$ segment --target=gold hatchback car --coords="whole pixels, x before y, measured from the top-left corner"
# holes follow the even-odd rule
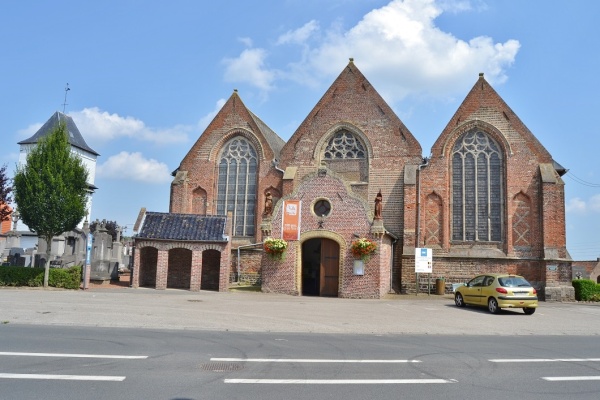
[[[491,313],[497,313],[503,308],[522,308],[525,314],[529,315],[533,314],[538,306],[538,301],[537,292],[526,279],[521,276],[506,274],[486,274],[477,276],[465,284],[455,289],[455,305],[462,308],[466,305],[477,305],[486,306]]]

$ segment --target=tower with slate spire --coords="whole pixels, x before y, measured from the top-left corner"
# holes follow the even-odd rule
[[[19,166],[21,167],[26,164],[29,152],[38,142],[43,137],[47,136],[60,123],[65,123],[68,133],[68,140],[71,146],[71,152],[81,159],[83,164],[88,172],[88,186],[89,194],[86,207],[87,211],[88,219],[91,214],[92,206],[92,195],[97,188],[94,184],[96,169],[96,161],[99,154],[95,151],[87,144],[75,123],[71,117],[58,111],[53,114],[33,136],[18,143],[20,147]],[[84,221],[81,221],[78,227],[82,226]]]

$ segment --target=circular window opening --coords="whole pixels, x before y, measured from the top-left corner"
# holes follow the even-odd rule
[[[329,201],[324,199],[321,199],[314,203],[313,209],[314,213],[318,216],[324,217],[329,215],[331,211],[331,205]]]

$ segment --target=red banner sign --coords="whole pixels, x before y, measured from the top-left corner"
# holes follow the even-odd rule
[[[282,231],[282,238],[287,241],[288,240],[299,240],[300,235],[301,215],[301,200],[285,200],[283,206]]]

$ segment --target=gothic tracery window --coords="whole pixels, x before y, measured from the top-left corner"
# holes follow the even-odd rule
[[[224,145],[220,158],[218,170],[217,214],[222,215],[232,212],[233,236],[252,236],[255,232],[255,216],[257,173],[257,154],[252,145],[244,137],[236,137]]]
[[[334,133],[324,144],[321,161],[330,169],[337,173],[349,182],[368,182],[368,153],[367,148],[364,143],[356,134],[345,129],[341,129]]]
[[[325,150],[324,155],[324,159],[362,159],[366,158],[366,152],[362,143],[350,132],[345,130],[341,130],[336,133],[329,141]]]
[[[503,187],[503,178],[502,155],[500,147],[490,136],[481,131],[475,130],[468,132],[458,139],[453,148],[452,159],[452,239],[458,241],[502,241]]]

